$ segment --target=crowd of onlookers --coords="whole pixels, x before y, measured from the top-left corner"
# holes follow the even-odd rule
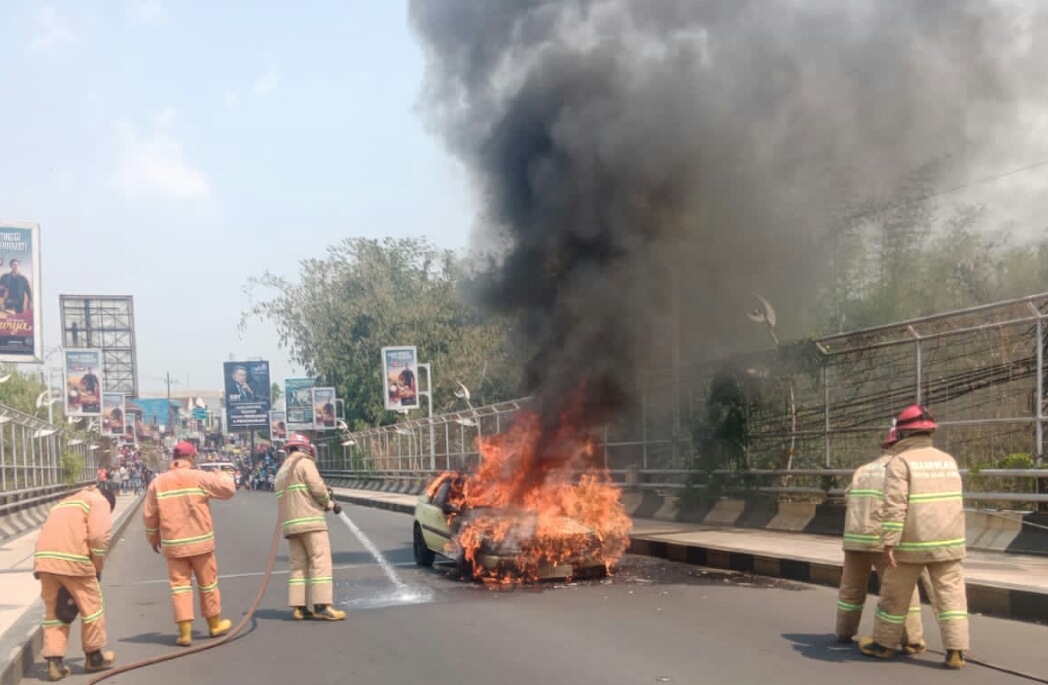
[[[239,489],[273,491],[273,482],[282,462],[280,455],[271,444],[262,444],[254,450],[234,457],[212,448],[203,449],[197,459],[198,464],[228,463],[232,466],[229,470],[236,480]],[[101,488],[114,490],[117,494],[139,494],[145,491],[155,474],[143,460],[137,448],[133,446],[120,447],[117,457],[108,467],[98,468],[98,481]]]
[[[120,448],[117,454],[117,458],[106,467],[99,467],[97,476],[100,487],[111,490],[119,494],[137,495],[142,493],[148,486],[154,475],[153,471],[142,461],[140,452],[134,446],[125,446]]]

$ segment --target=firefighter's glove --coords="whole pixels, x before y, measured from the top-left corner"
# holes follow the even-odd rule
[[[342,511],[342,508],[339,503],[332,500],[333,505],[332,510],[332,512],[336,515],[341,515]]]
[[[158,539],[158,541],[151,543],[152,548],[154,552],[159,554],[161,550],[161,543]]]

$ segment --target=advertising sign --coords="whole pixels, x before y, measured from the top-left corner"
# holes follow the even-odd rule
[[[130,414],[125,414],[125,423],[123,431],[123,438],[122,442],[127,445],[133,445],[137,444],[137,436],[134,415]]]
[[[66,392],[65,410],[66,416],[100,416],[102,407],[101,361],[101,350],[78,349],[64,351]]]
[[[309,430],[313,429],[313,390],[315,383],[312,378],[293,378],[285,380],[285,398],[287,426],[290,431]]]
[[[42,337],[40,295],[40,277],[39,224],[0,222],[0,315],[0,362],[27,363],[41,361],[42,349]]]
[[[270,432],[270,439],[275,442],[278,441],[286,441],[288,431],[287,427],[286,414],[284,411],[273,410],[269,412]]]
[[[331,387],[324,388],[314,388],[313,396],[314,430],[334,429],[336,426],[336,389]]]
[[[415,346],[382,348],[383,376],[386,386],[384,394],[385,398],[385,409],[394,411],[418,408],[417,365],[417,355]]]
[[[271,389],[268,361],[252,361],[248,362],[224,362],[224,370],[227,428],[231,431],[254,428],[265,428],[268,424],[268,416],[271,406]]]
[[[125,401],[125,396],[121,393],[113,393],[103,392],[102,423],[101,434],[107,436],[114,437],[118,437],[124,434],[125,428],[125,416],[126,412]]]

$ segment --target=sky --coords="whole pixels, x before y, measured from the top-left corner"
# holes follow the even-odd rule
[[[477,210],[465,172],[428,128],[418,106],[425,66],[419,44],[409,28],[405,0],[319,1],[291,4],[274,0],[54,0],[3,0],[0,4],[0,89],[4,104],[0,118],[0,219],[41,224],[45,350],[60,346],[59,294],[133,295],[135,301],[140,390],[162,391],[167,372],[177,381],[172,391],[221,389],[222,363],[230,358],[269,358],[275,381],[298,373],[278,346],[271,324],[255,321],[239,332],[240,314],[250,306],[246,283],[266,271],[294,278],[302,259],[322,256],[326,247],[348,237],[424,236],[442,247],[465,248]],[[1048,166],[994,186],[978,186],[977,201],[989,190],[1008,192],[1005,206],[1021,210],[1019,231],[1041,232]],[[1027,144],[1001,146],[1005,153],[971,176],[989,175],[1048,159],[1048,118],[1042,106],[1029,112]]]
[[[301,259],[322,256],[326,247],[348,237],[425,236],[442,247],[464,248],[475,209],[464,173],[428,128],[418,106],[424,67],[420,46],[408,27],[405,2],[341,2],[327,0],[296,4],[293,13],[286,2],[233,0],[76,0],[49,2],[5,0],[0,4],[0,88],[4,102],[0,132],[0,220],[41,224],[45,350],[60,346],[59,294],[133,295],[141,392],[163,390],[166,372],[178,381],[171,391],[221,389],[223,360],[256,357],[269,359],[274,380],[296,374],[270,325],[255,321],[239,333],[240,314],[251,305],[244,286],[265,271],[294,277]]]

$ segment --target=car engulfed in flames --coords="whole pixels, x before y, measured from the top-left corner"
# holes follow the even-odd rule
[[[478,445],[483,459],[474,473],[451,471],[440,474],[419,498],[415,512],[413,544],[416,563],[430,567],[437,553],[452,559],[462,575],[490,582],[507,583],[569,577],[588,577],[608,573],[628,548],[631,522],[622,505],[619,490],[604,467],[594,462],[595,443],[566,432],[541,448],[553,458],[537,459],[537,418],[526,416],[518,419],[506,434],[485,437]]]

